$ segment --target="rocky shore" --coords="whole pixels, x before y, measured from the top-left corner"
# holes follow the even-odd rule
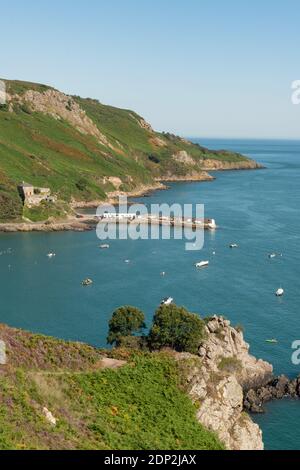
[[[195,171],[183,176],[173,175],[167,175],[163,178],[159,178],[159,181],[168,182],[199,182],[212,181],[216,179],[216,178],[211,175],[206,171]]]
[[[269,381],[266,385],[258,388],[253,388],[248,391],[245,396],[244,401],[244,408],[248,411],[252,413],[264,413],[265,411],[263,405],[268,402],[274,400],[280,400],[284,398],[300,399],[300,376],[292,380],[288,379],[286,376],[282,375]]]
[[[257,162],[253,160],[248,160],[237,162],[222,161],[213,159],[207,159],[202,162],[204,172],[205,171],[218,171],[251,170],[264,169],[264,166]]]
[[[12,223],[4,223],[0,224],[0,232],[6,233],[25,232],[50,232],[73,231],[81,232],[93,230],[97,222],[97,218],[92,218],[92,216],[81,216],[80,220],[74,217],[67,219],[64,221],[48,221],[39,223],[39,222],[33,223],[28,222]]]

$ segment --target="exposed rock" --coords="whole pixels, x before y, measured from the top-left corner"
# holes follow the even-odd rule
[[[22,96],[16,95],[10,96],[10,100],[13,102],[25,103],[30,106],[32,111],[47,114],[58,120],[63,119],[65,120],[83,134],[87,134],[95,137],[100,143],[109,147],[112,147],[105,135],[101,133],[97,126],[94,123],[87,115],[86,113],[73,98],[53,89],[49,89],[42,93],[32,90],[26,91]]]
[[[51,425],[55,427],[57,423],[57,420],[49,410],[45,407],[43,409],[43,413],[46,419]]]
[[[7,361],[6,349],[6,345],[4,341],[0,341],[0,365],[6,365]]]
[[[230,161],[219,160],[215,159],[205,159],[200,162],[204,171],[218,171],[235,170],[239,170],[260,169],[264,167],[256,162],[252,160],[234,161],[230,162]]]
[[[170,172],[163,176],[159,178],[157,178],[158,181],[171,182],[179,182],[184,181],[188,182],[199,181],[211,181],[215,180],[215,178],[204,171],[194,171],[184,175],[175,175],[171,173]]]
[[[249,354],[249,345],[244,341],[243,333],[231,327],[230,322],[221,317],[213,316],[206,326],[206,337],[199,349],[199,357],[186,354],[178,354],[178,359],[181,363],[187,390],[192,399],[199,407],[197,415],[198,420],[209,429],[216,432],[227,448],[233,450],[262,450],[264,446],[260,429],[244,411],[244,389],[253,385],[265,386],[272,376],[273,369],[271,365],[255,358]],[[255,399],[255,393],[248,391],[258,411],[261,409],[260,401]]]
[[[142,118],[138,121],[138,122],[141,128],[142,128],[152,133],[154,133],[152,126]]]
[[[185,150],[181,150],[183,151],[179,151],[173,155],[172,159],[180,163],[191,165],[196,165],[197,163],[192,157],[192,156],[188,154]]]
[[[103,182],[104,184],[108,183],[112,184],[115,188],[116,189],[118,190],[123,183],[121,179],[119,177],[115,177],[111,176],[113,177],[107,177],[103,178]]]
[[[167,143],[161,138],[157,137],[153,137],[151,138],[150,139],[150,144],[151,142],[154,146],[161,147],[166,147],[167,145]]]
[[[293,398],[300,398],[300,375],[298,378],[291,380],[284,376],[280,376],[280,377],[273,379],[269,382],[263,387],[260,387],[249,390],[245,396],[244,401],[244,406],[247,411],[254,413],[263,413],[264,411],[263,405],[269,401],[276,399],[282,399],[286,397]]]
[[[214,316],[206,325],[207,340],[201,346],[199,352],[204,361],[212,371],[219,372],[220,359],[226,358],[229,359],[234,358],[242,363],[242,369],[234,371],[240,385],[246,390],[257,387],[261,387],[270,381],[273,376],[273,367],[268,363],[262,360],[258,360],[253,356],[249,354],[249,346],[245,341],[242,332],[230,326],[230,322],[221,317]]]

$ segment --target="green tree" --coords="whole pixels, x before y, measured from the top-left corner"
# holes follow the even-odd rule
[[[119,346],[121,342],[122,338],[131,336],[135,334],[141,334],[146,327],[145,322],[145,317],[143,312],[136,307],[128,306],[124,306],[119,308],[114,312],[112,317],[109,323],[109,333],[107,339],[108,344]]]
[[[149,336],[149,346],[153,349],[160,349],[164,347],[170,347],[179,352],[189,352],[193,354],[197,353],[200,345],[205,336],[205,330],[204,332],[205,323],[198,315],[188,312],[185,308],[172,304],[173,305],[159,307],[155,314],[152,327]]]

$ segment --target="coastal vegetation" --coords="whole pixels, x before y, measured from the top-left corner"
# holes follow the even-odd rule
[[[179,352],[188,352],[194,354],[198,352],[199,346],[204,338],[204,329],[205,323],[199,316],[189,312],[184,308],[173,304],[169,306],[163,304],[156,312],[153,320],[153,324],[149,336],[149,344],[152,349],[160,349],[165,347],[169,347]]]
[[[230,326],[230,322],[222,317],[214,316],[193,324],[199,333],[193,344],[194,354],[185,352],[191,349],[189,344],[177,342],[182,338],[177,326],[188,332],[195,316],[183,308],[175,305],[163,305],[156,311],[152,327],[148,336],[142,334],[144,327],[144,315],[139,309],[126,306],[115,311],[109,326],[109,334],[113,333],[117,348],[102,350],[84,344],[65,341],[25,332],[0,325],[0,449],[67,449],[160,450],[218,450],[222,449],[243,450],[263,450],[262,434],[259,428],[244,411],[244,385],[262,387],[272,379],[272,366],[249,355],[249,346],[244,342],[243,335]],[[274,393],[284,393],[287,386],[285,381],[275,382]],[[159,343],[156,350],[150,340],[154,325],[161,326],[154,339]],[[252,391],[247,397],[249,407],[253,408],[258,399]],[[196,343],[200,339],[197,351]]]
[[[199,315],[190,313],[183,307],[172,304],[170,305],[161,305],[155,313],[150,331],[148,335],[139,336],[146,327],[144,313],[135,307],[125,306],[118,309],[114,312],[109,324],[109,334],[107,339],[108,345],[125,346],[138,349],[160,350],[164,348],[170,348],[178,352],[188,352],[192,354],[197,354],[199,346],[205,337],[205,322],[201,319]]]
[[[239,154],[223,151],[212,151],[171,134],[155,132],[138,114],[129,110],[124,110],[104,105],[96,100],[65,95],[48,86],[23,82],[6,80],[7,96],[7,104],[0,109],[0,221],[20,220],[23,216],[34,221],[53,215],[57,208],[45,210],[40,214],[23,213],[23,208],[17,190],[17,185],[23,181],[38,187],[48,187],[58,200],[67,203],[79,201],[102,201],[117,191],[128,192],[157,185],[157,180],[172,178],[190,178],[207,179],[207,174],[202,170],[209,164],[213,166],[216,161],[220,168],[224,165],[233,165],[232,168],[255,167],[255,163]]]
[[[178,450],[189,449],[218,450],[224,447],[216,435],[200,424],[195,417],[197,409],[181,386],[181,371],[171,353],[161,352],[155,353],[125,350],[101,351],[80,343],[70,343],[1,326],[0,335],[7,345],[8,364],[0,367],[0,449],[85,449]],[[105,368],[101,360],[109,355],[113,357],[126,357],[126,362],[122,361],[122,367],[114,368]],[[50,414],[54,419],[51,424],[47,418]]]
[[[113,345],[120,346],[122,338],[129,337],[142,332],[146,328],[145,321],[145,316],[143,312],[135,307],[125,306],[119,308],[114,312],[112,317],[109,323],[109,334],[107,340],[107,344]]]

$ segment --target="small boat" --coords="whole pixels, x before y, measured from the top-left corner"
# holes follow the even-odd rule
[[[160,274],[163,278],[166,274],[166,272],[161,272]]]
[[[283,288],[279,288],[276,292],[276,296],[278,297],[282,297],[283,296],[285,292]]]
[[[100,244],[100,249],[109,249],[110,247],[110,245],[108,244],[102,244],[101,246]]]
[[[161,305],[164,306],[168,306],[172,304],[174,300],[172,297],[167,297],[169,298],[166,298],[161,301]]]
[[[270,339],[266,340],[266,343],[273,344],[277,344],[278,342],[278,340],[274,339]]]
[[[231,244],[230,247],[232,249],[237,248],[240,246],[238,244],[234,243],[235,244]]]
[[[197,262],[195,266],[197,267],[195,268],[201,268],[208,267],[209,265],[209,261],[202,261],[198,263]]]
[[[130,262],[130,260],[128,259],[124,261],[126,262],[124,263],[129,264]]]
[[[51,253],[51,252],[47,254],[48,259],[49,258],[52,258],[56,256],[56,254],[55,253]]]
[[[277,257],[283,257],[283,254],[281,253],[274,253],[276,252],[269,254],[269,258],[272,259],[276,258]]]
[[[84,280],[83,279],[82,284],[84,286],[89,286],[93,284],[93,281],[90,279],[88,278]]]

